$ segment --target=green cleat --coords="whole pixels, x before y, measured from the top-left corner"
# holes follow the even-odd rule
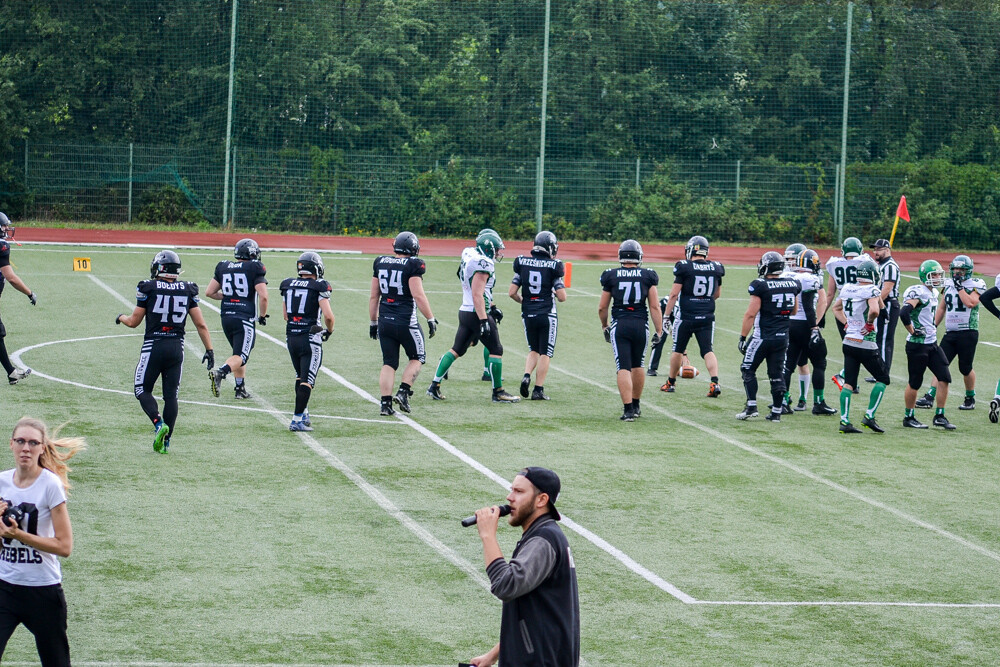
[[[165,444],[170,433],[170,428],[162,420],[156,428],[153,445],[153,448],[156,453],[166,453],[166,449]]]

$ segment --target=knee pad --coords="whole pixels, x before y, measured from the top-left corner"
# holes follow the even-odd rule
[[[968,376],[973,370],[973,365],[971,362],[966,364],[960,363],[959,368],[960,373],[964,376]]]
[[[743,382],[745,383],[755,378],[755,373],[748,367],[741,365],[741,373]]]
[[[503,345],[498,342],[496,349],[490,349],[490,354],[495,356],[502,357],[503,353]]]
[[[786,385],[783,376],[781,377],[773,378],[769,378],[770,383],[772,392],[777,392],[784,393],[786,389]]]

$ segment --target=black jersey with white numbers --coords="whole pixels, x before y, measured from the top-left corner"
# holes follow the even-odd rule
[[[612,306],[611,313],[614,320],[634,318],[644,320],[648,319],[647,296],[650,288],[658,284],[658,275],[654,270],[640,267],[622,267],[608,269],[603,272],[601,278],[602,290],[610,293],[612,297]]]
[[[154,340],[172,338],[183,338],[185,331],[185,325],[190,309],[199,306],[199,289],[196,283],[185,281],[170,281],[159,279],[152,279],[138,282],[136,296],[137,306],[145,309],[145,338]]]
[[[682,286],[678,301],[683,321],[697,321],[714,319],[715,307],[714,293],[722,283],[722,279],[725,274],[724,266],[720,262],[696,259],[694,260],[682,260],[676,263],[674,269],[674,283]]]
[[[381,296],[379,304],[379,319],[405,324],[416,323],[416,308],[409,284],[410,278],[423,276],[426,272],[425,261],[417,257],[380,256],[375,259],[373,265],[373,277],[377,279]]]
[[[546,257],[518,256],[513,263],[514,275],[512,279],[513,284],[520,286],[522,299],[521,309],[523,315],[529,316],[556,313],[555,300],[552,291],[564,288],[565,267],[562,261]]]
[[[754,335],[760,338],[767,339],[779,338],[786,339],[788,335],[789,323],[789,317],[795,310],[797,297],[801,291],[801,283],[793,278],[759,278],[752,281],[747,289],[749,293],[760,298],[761,306],[754,323]]]
[[[221,287],[221,292],[223,296],[220,309],[223,317],[234,317],[249,320],[256,316],[256,285],[268,283],[265,277],[266,269],[260,261],[254,260],[229,260],[219,262],[215,270],[214,278]]]
[[[280,292],[283,299],[287,316],[286,329],[286,335],[294,335],[309,334],[311,328],[315,325],[320,325],[320,299],[330,299],[331,289],[330,285],[327,281],[310,278],[287,278],[280,284]]]

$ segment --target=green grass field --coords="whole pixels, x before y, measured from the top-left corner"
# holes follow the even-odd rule
[[[1000,551],[997,427],[987,421],[988,402],[1000,371],[1000,348],[981,343],[978,353],[979,408],[959,413],[960,390],[948,402],[956,432],[902,430],[905,361],[900,334],[892,382],[878,414],[886,435],[840,436],[836,418],[797,413],[778,424],[735,420],[744,400],[735,345],[752,269],[730,268],[719,305],[716,345],[724,391],[720,399],[706,399],[707,377],[680,381],[675,395],[662,394],[651,377],[637,423],[620,423],[613,360],[598,323],[599,272],[610,263],[575,262],[569,300],[561,305],[559,342],[546,388],[552,401],[491,404],[478,346],[452,367],[442,403],[423,395],[439,356],[451,345],[460,297],[453,258],[430,258],[425,284],[442,330],[428,345],[428,363],[416,384],[411,418],[380,418],[377,405],[378,345],[367,337],[371,256],[325,256],[337,324],[310,407],[316,431],[297,435],[285,427],[293,402],[293,371],[280,343],[259,337],[247,373],[253,401],[235,402],[230,381],[220,399],[212,399],[194,331],[181,390],[181,413],[168,457],[153,453],[151,428],[132,394],[132,378],[142,335],[112,324],[116,313],[128,310],[155,250],[24,246],[12,254],[18,272],[40,297],[36,309],[10,287],[1,300],[8,347],[37,373],[14,387],[2,387],[2,429],[28,413],[87,437],[91,448],[75,460],[70,510],[75,529],[74,554],[63,563],[73,658],[80,665],[113,663],[451,665],[481,653],[497,640],[501,604],[489,594],[478,537],[457,520],[505,497],[503,483],[525,464],[550,466],[562,476],[561,508],[577,565],[581,596],[583,657],[587,665],[686,664],[995,664],[1000,650]],[[526,350],[515,303],[498,297],[508,317],[501,325],[507,389],[516,392]],[[223,251],[181,251],[186,278],[206,286]],[[280,313],[276,285],[294,272],[294,253],[265,253],[272,289],[272,313]],[[12,664],[37,662],[31,635],[21,628],[3,656]],[[219,359],[226,355],[217,313],[205,309]],[[842,363],[833,324],[827,326],[831,373]],[[521,531],[503,525],[500,544],[509,556]],[[981,341],[1000,342],[998,322],[985,316]],[[74,256],[92,258],[93,274],[71,272]],[[499,265],[497,294],[504,294],[511,270],[509,260]],[[852,412],[859,423],[870,385],[864,385]],[[261,331],[284,340],[277,316]],[[669,290],[670,266],[656,267]]]

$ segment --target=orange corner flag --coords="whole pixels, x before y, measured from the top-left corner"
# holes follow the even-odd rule
[[[901,196],[901,198],[897,208],[896,215],[899,218],[909,222],[910,218],[907,207],[905,196]]]

